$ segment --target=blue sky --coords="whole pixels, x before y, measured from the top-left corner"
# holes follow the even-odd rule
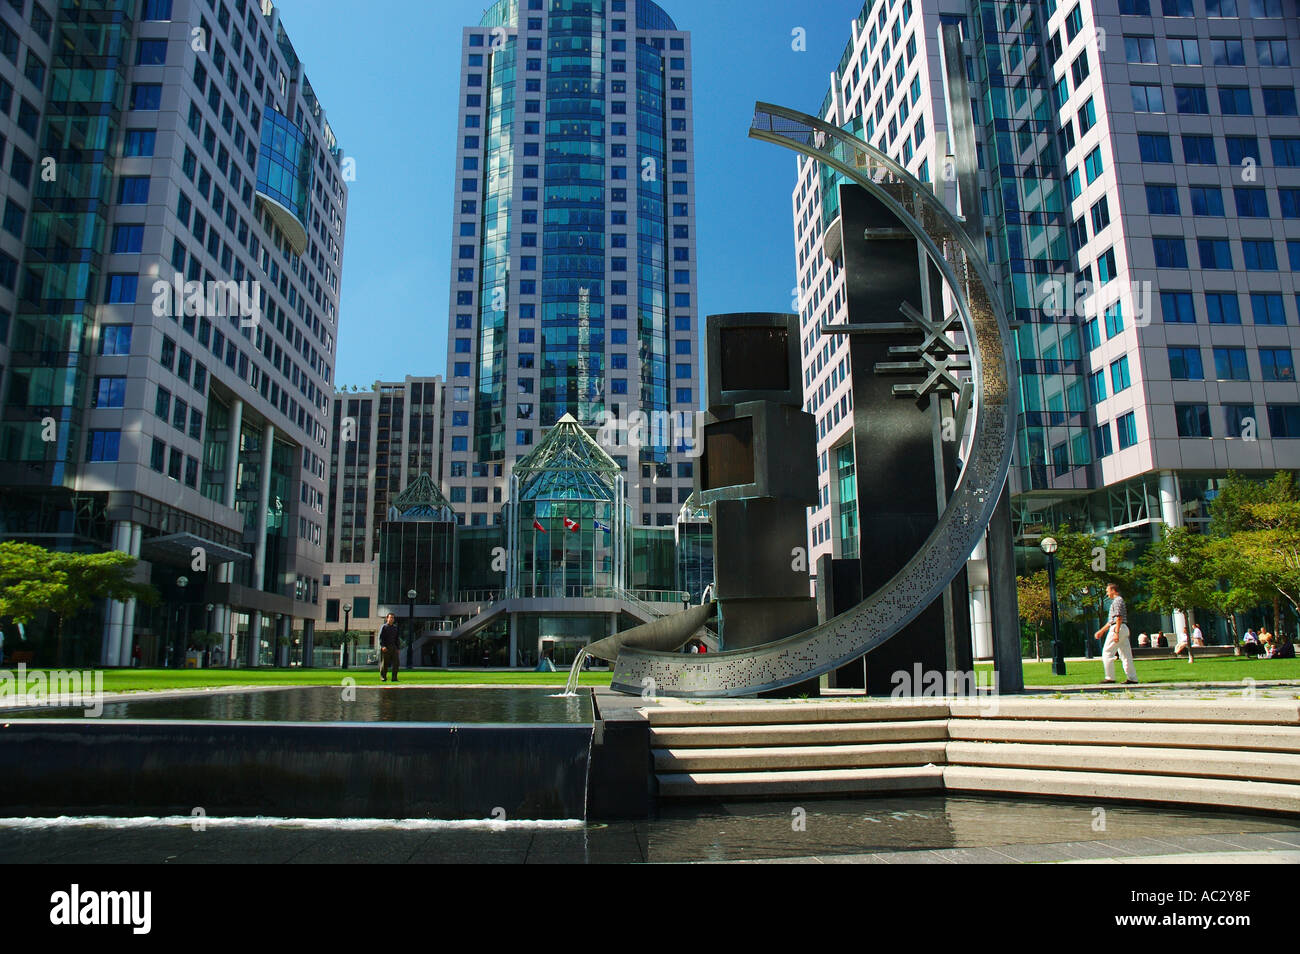
[[[350,186],[335,383],[367,386],[375,380],[445,373],[447,305],[461,32],[464,26],[477,24],[488,2],[483,0],[278,0],[285,25],[346,155],[355,157],[357,179]],[[754,102],[760,99],[814,112],[820,104],[861,5],[859,0],[660,0],[679,27],[693,33],[699,313],[789,309],[795,277],[790,199],[795,161],[793,153],[746,138]],[[807,51],[792,50],[792,30],[805,30]]]

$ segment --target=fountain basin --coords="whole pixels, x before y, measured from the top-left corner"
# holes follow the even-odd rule
[[[584,819],[594,722],[590,693],[557,700],[545,689],[358,688],[349,702],[337,686],[293,689],[219,693],[107,703],[100,718],[84,718],[81,710],[39,709],[16,711],[0,722],[0,812],[10,815],[251,815],[255,816],[480,819]]]

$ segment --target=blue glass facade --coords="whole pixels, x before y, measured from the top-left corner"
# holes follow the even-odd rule
[[[528,453],[566,413],[594,434],[641,411],[659,421],[696,409],[698,396],[689,39],[657,5],[629,0],[501,0],[464,33],[448,350],[449,452],[443,477],[449,488],[463,487],[465,523],[479,525],[497,520],[513,461]],[[647,442],[625,427],[601,439],[629,482],[635,521],[670,527],[690,491],[694,471],[679,449],[666,441]]]
[[[276,219],[291,241],[297,239],[299,255],[305,245],[313,171],[313,158],[312,149],[305,133],[277,111],[267,110],[263,118],[259,156],[257,192],[291,214],[297,221],[298,229],[277,212]]]
[[[582,424],[596,424],[603,408],[605,304],[605,146],[604,91],[605,71],[604,0],[555,0],[550,4],[547,45],[545,174],[544,183],[540,413],[540,425],[549,427],[571,410]]]

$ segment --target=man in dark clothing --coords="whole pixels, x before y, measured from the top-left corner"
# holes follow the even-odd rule
[[[387,615],[386,620],[379,633],[379,638],[381,657],[381,663],[380,667],[381,681],[387,681],[387,673],[391,668],[394,683],[398,682],[399,660],[399,630],[395,620],[395,615],[391,613]]]

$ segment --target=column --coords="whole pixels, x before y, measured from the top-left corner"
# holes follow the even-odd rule
[[[251,610],[248,631],[244,653],[246,665],[250,668],[256,668],[259,664],[259,654],[261,633],[263,620],[260,610]]]
[[[303,668],[314,668],[314,633],[315,621],[308,619],[304,620],[303,633],[303,650],[302,664]]]
[[[118,665],[122,655],[121,645],[126,604],[122,601],[109,601],[106,609],[101,650],[101,659],[104,665],[112,666]],[[128,521],[117,521],[113,529],[113,546],[116,551],[131,554],[132,524]]]
[[[225,479],[223,503],[228,508],[235,509],[237,499],[239,466],[242,430],[243,401],[237,398],[231,404],[228,428],[227,449],[227,458],[225,464]],[[220,584],[233,582],[233,563],[227,562],[220,565],[217,570],[217,580]],[[222,632],[229,633],[228,627]]]
[[[257,516],[252,585],[255,589],[264,590],[265,584],[266,540],[275,430],[273,424],[268,422],[265,426],[261,451],[261,461],[259,499]]]
[[[973,554],[967,568],[970,592],[969,601],[970,608],[972,648],[974,659],[987,660],[994,657],[993,642],[992,611],[989,592],[987,548],[985,540],[981,540]]]
[[[136,601],[133,597],[125,603],[122,621],[119,662],[118,666],[129,667],[132,663],[132,653],[134,646],[134,623],[136,608]],[[138,524],[130,523],[130,555],[138,559],[141,551],[142,533],[142,527]]]
[[[512,669],[518,666],[518,614],[514,613],[508,614],[509,634],[509,665]],[[440,641],[445,644],[447,640]]]
[[[1159,478],[1159,492],[1162,524],[1152,523],[1153,537],[1158,539],[1163,532],[1163,523],[1172,529],[1184,525],[1180,491],[1177,475],[1172,471],[1162,471]],[[1180,610],[1175,609],[1172,614],[1172,629],[1175,634],[1175,643],[1187,621],[1185,614]],[[1131,594],[1123,594],[1131,604]]]
[[[987,545],[993,632],[993,650],[999,694],[1022,693],[1024,689],[1015,568],[1014,540],[1010,508],[1010,487],[1004,485],[987,534]]]

